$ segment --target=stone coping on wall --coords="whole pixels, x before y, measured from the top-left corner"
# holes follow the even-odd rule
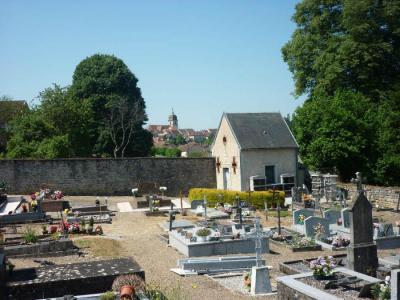
[[[1,160],[6,161],[68,161],[89,160],[93,160],[91,161],[100,160],[104,161],[109,160],[130,160],[157,159],[164,160],[162,159],[169,160],[181,160],[179,159],[186,160],[207,160],[214,159],[214,157],[135,157],[113,158],[104,158],[82,157],[78,157],[76,158],[63,158],[47,159],[37,158],[33,159],[29,158],[21,158],[15,159],[5,158]]]

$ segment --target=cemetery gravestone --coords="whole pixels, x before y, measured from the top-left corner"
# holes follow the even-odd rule
[[[376,276],[376,270],[378,266],[377,248],[373,241],[372,205],[361,190],[356,198],[350,207],[349,211],[350,219],[350,240],[351,242],[347,249],[348,266],[355,271],[372,276]]]
[[[300,220],[300,216],[302,215],[306,218],[314,215],[314,211],[313,210],[303,209],[300,209],[293,211],[293,215],[292,213],[293,219],[293,223],[294,225],[301,224],[301,225],[303,224]]]
[[[341,210],[341,215],[343,227],[348,228],[350,228],[350,221],[349,208],[345,208]]]
[[[324,236],[329,236],[329,223],[327,219],[319,217],[318,217],[313,216],[306,218],[304,222],[305,228],[305,233],[307,237],[314,237],[318,234],[319,234],[319,238],[326,237]],[[320,227],[321,228],[321,232],[317,232],[316,227]]]
[[[197,209],[198,206],[203,206],[203,200],[192,200],[191,203],[191,209],[195,209],[193,210]]]
[[[400,269],[396,269],[391,271],[391,300],[396,300],[400,299]]]
[[[337,223],[337,219],[341,218],[341,212],[337,210],[334,210],[330,209],[323,212],[323,217],[327,220],[329,224],[335,224]]]

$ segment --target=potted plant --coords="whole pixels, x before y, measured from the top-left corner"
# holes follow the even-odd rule
[[[99,226],[96,226],[95,231],[96,234],[103,235],[103,230],[101,225],[97,225]]]
[[[113,291],[121,293],[120,294],[120,299],[123,300],[133,300],[135,296],[135,291],[139,292],[143,292],[145,290],[145,286],[144,282],[142,278],[134,274],[129,274],[125,275],[121,275],[116,278],[113,283],[112,286]]]
[[[15,267],[14,263],[13,265],[8,259],[6,263],[7,267],[8,275],[11,277],[13,273],[13,271]]]
[[[91,234],[93,232],[94,226],[94,220],[92,216],[89,220],[89,223],[85,225],[86,232],[89,234]]]
[[[251,272],[246,272],[244,276],[244,283],[245,287],[249,292],[251,288]]]
[[[43,235],[48,234],[48,230],[46,225],[42,225],[42,233]]]
[[[313,275],[315,279],[320,280],[326,280],[331,278],[333,273],[333,269],[337,266],[336,260],[331,256],[321,256],[316,259],[317,260],[312,260],[310,263],[310,267],[313,271]]]
[[[212,233],[211,232],[208,228],[200,228],[202,229],[197,230],[196,235],[202,238],[203,241],[206,241],[207,237],[208,236]]]

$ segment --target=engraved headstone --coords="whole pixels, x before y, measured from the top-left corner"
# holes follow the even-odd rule
[[[362,189],[361,178],[361,173],[357,173],[357,178],[358,194],[349,208],[350,224],[350,244],[347,250],[347,256],[349,268],[361,273],[372,276],[376,276],[376,270],[378,266],[377,248],[373,241],[373,231],[372,210],[372,206],[364,194]]]
[[[400,299],[400,269],[396,269],[391,271],[391,300],[396,300]]]

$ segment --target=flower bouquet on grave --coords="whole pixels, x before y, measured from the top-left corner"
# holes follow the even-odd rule
[[[202,228],[198,230],[197,229],[196,235],[202,238],[203,241],[206,241],[208,235],[209,236],[211,233],[210,229],[206,228]]]
[[[51,195],[51,199],[54,200],[61,200],[64,196],[65,195],[61,192],[63,191],[57,190]]]
[[[320,280],[327,280],[331,278],[332,278],[333,273],[333,269],[337,266],[336,260],[331,256],[321,256],[316,259],[317,260],[312,260],[310,263],[310,267],[313,271],[313,275],[315,279]]]
[[[299,224],[304,224],[305,218],[306,218],[305,215],[301,214],[300,214],[298,218]]]
[[[350,244],[350,240],[347,238],[346,237],[336,236],[333,240],[332,242],[332,246],[337,247],[346,247]]]
[[[246,272],[244,276],[244,285],[247,290],[250,291],[251,287],[251,272]]]
[[[373,295],[374,299],[385,300],[390,300],[391,298],[391,293],[390,276],[386,276],[385,281],[384,283],[378,283],[373,285],[371,289],[372,297]]]
[[[317,223],[313,228],[315,236],[316,239],[319,240],[324,236],[325,232],[325,228],[321,223]]]

